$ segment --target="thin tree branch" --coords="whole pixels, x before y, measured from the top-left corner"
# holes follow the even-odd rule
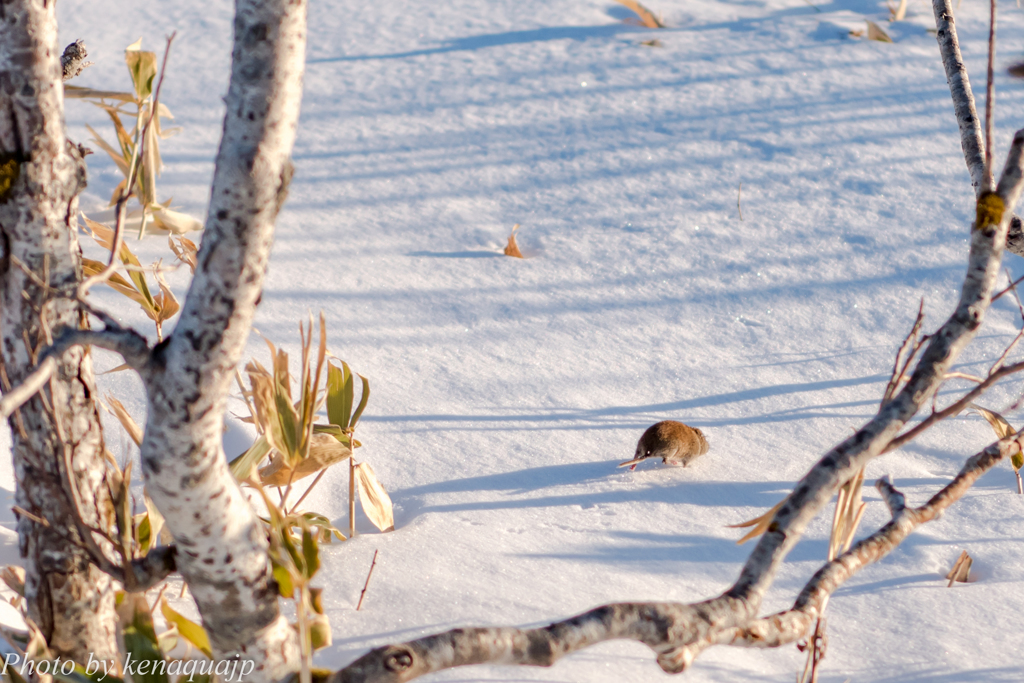
[[[151,356],[151,351],[145,338],[133,330],[123,328],[119,329],[87,330],[65,328],[54,340],[53,345],[43,352],[43,359],[58,356],[71,347],[79,345],[84,346],[93,345],[120,354],[128,365],[138,371],[143,372]]]
[[[905,338],[896,355],[891,377],[884,391],[881,403],[883,406],[891,400],[905,377],[906,370],[920,348],[923,341],[918,339],[924,317],[923,309],[924,301],[922,297],[916,318],[911,330]]]
[[[986,392],[990,387],[1003,378],[1024,370],[1024,361],[1000,368],[958,400],[944,409],[933,413],[909,430],[890,441],[882,452],[887,453],[897,449],[916,438],[922,433],[942,420],[956,415],[969,406],[969,404]]]
[[[999,462],[1021,451],[1023,435],[1019,433],[995,442],[968,460],[953,481],[938,492],[924,506],[906,509],[904,496],[885,478],[875,483],[893,514],[892,521],[839,557],[823,566],[805,587],[790,610],[752,621],[748,626],[722,632],[716,643],[750,647],[776,647],[797,641],[806,636],[823,610],[828,597],[845,582],[863,568],[882,559],[905,540],[916,528],[936,518],[953,503],[960,499],[979,477]]]
[[[994,184],[992,172],[994,113],[995,100],[994,77],[994,65],[996,38],[996,14],[997,0],[990,0],[990,28],[988,42],[988,54],[986,88],[985,135],[985,170],[984,175],[985,191],[991,191]]]
[[[56,368],[56,359],[48,356],[20,385],[4,393],[0,401],[0,414],[5,419],[9,418],[14,412],[28,401],[48,383]]]
[[[985,146],[981,122],[978,116],[972,91],[960,49],[956,31],[951,0],[932,0],[933,10],[937,31],[936,35],[953,102],[966,164],[977,196],[985,190]],[[1024,224],[1019,216],[1013,215],[1010,221],[1006,248],[1017,255],[1024,256]]]
[[[958,37],[956,31],[951,0],[933,0],[932,4],[936,22],[937,31],[936,35],[954,106],[955,115],[959,127],[962,147],[966,163],[972,179],[972,184],[978,194],[983,190],[985,161],[984,156],[985,145],[982,130],[968,76],[960,50]]]

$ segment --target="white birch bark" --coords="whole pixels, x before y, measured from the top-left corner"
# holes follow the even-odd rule
[[[148,490],[174,537],[178,549],[177,565],[195,598],[217,655],[256,660],[258,669],[248,678],[256,683],[279,680],[298,668],[298,637],[279,613],[277,590],[270,571],[265,531],[228,469],[221,443],[229,384],[247,341],[268,260],[275,220],[291,177],[290,155],[297,127],[305,53],[305,3],[301,0],[237,0],[234,27],[233,60],[223,137],[217,159],[209,210],[196,272],[178,323],[169,338],[156,348],[141,373],[148,391],[148,417],[141,455]]]
[[[49,344],[49,330],[62,326],[79,327],[78,307],[53,293],[72,291],[80,277],[80,257],[73,224],[77,195],[85,185],[85,168],[78,150],[66,140],[64,132],[62,76],[53,3],[40,0],[11,0],[0,4],[0,170],[0,341],[0,385],[5,391],[29,375],[37,363],[36,353]],[[105,482],[111,475],[102,456],[102,433],[93,397],[96,393],[90,359],[80,346],[56,356],[55,371],[44,389],[11,416],[17,505],[49,523],[47,528],[23,516],[18,524],[20,550],[26,565],[26,595],[29,613],[57,653],[85,661],[90,653],[106,660],[116,655],[114,587],[112,579],[90,564],[77,532],[73,500],[65,485],[70,479],[82,494],[81,518],[88,526],[112,530],[114,512]],[[16,265],[20,263],[36,273],[33,278]]]

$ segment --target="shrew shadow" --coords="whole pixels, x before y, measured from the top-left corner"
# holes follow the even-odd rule
[[[536,467],[502,473],[436,482],[395,491],[396,497],[402,501],[402,509],[396,512],[396,525],[407,525],[423,514],[491,510],[570,507],[583,508],[630,503],[688,505],[711,507],[722,505],[722,501],[742,501],[744,505],[768,508],[778,502],[780,493],[792,489],[792,482],[775,481],[755,482],[711,481],[694,481],[687,470],[673,468],[667,473],[668,477],[651,486],[614,488],[596,491],[579,491],[579,484],[614,481],[628,475],[617,469],[618,460],[611,460]],[[449,494],[482,493],[473,500],[452,501]],[[737,513],[735,522],[743,521],[742,513]],[[436,498],[439,494],[445,498],[442,502]]]

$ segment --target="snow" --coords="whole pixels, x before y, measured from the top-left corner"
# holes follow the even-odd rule
[[[336,641],[316,663],[337,668],[373,646],[463,625],[542,624],[610,601],[696,601],[728,588],[752,546],[735,546],[740,530],[725,528],[771,508],[824,452],[874,413],[897,349],[924,296],[928,330],[949,314],[963,276],[973,198],[926,2],[912,1],[906,21],[888,25],[884,3],[848,0],[651,1],[671,28],[655,32],[628,24],[629,11],[609,0],[517,0],[361,3],[311,2],[306,90],[290,197],[283,212],[256,326],[263,335],[295,352],[298,322],[310,311],[327,314],[331,350],[371,380],[373,394],[357,438],[396,504],[396,532],[381,536],[361,517],[359,537],[327,549],[319,579]],[[1023,498],[1007,465],[988,474],[950,511],[838,590],[828,607],[830,642],[822,682],[1020,681],[1019,615],[1024,606]],[[121,49],[142,35],[145,48],[161,51],[163,36],[178,29],[163,97],[185,132],[165,142],[160,196],[199,218],[204,215],[228,76],[232,6],[227,2],[119,3],[112,0],[66,0],[58,5],[64,43],[83,37],[95,62],[76,82],[105,89],[128,87]],[[913,505],[923,503],[993,436],[983,419],[962,415],[869,466],[867,480],[889,473]],[[471,667],[434,675],[436,681],[650,681],[662,675],[646,647],[619,641],[574,654],[550,669]],[[792,681],[804,657],[789,647],[766,652],[717,647],[702,654],[686,678],[695,681]],[[645,463],[632,473],[617,469],[646,427],[661,419],[679,419],[706,432],[712,450],[687,469]],[[1024,16],[1012,3],[1003,3],[998,63],[997,160],[1019,125],[1024,94],[1003,68],[1016,57]],[[825,558],[830,513],[819,517],[782,568],[763,611],[784,609]],[[1020,326],[1016,304],[1004,297],[960,365],[982,373]],[[983,91],[987,5],[964,1],[956,21],[976,91]],[[346,474],[342,466],[328,473],[307,504],[346,526]],[[97,153],[83,209],[96,210],[119,180],[114,165]],[[87,142],[86,122],[107,135],[103,112],[77,101],[68,105],[69,135]],[[139,382],[121,372],[101,380],[141,421],[144,405]],[[942,577],[964,548],[975,558],[973,582],[947,589]],[[96,292],[96,298],[140,329],[153,333],[142,313],[111,292]],[[860,535],[884,525],[889,513],[872,487]],[[894,45],[850,38],[867,18],[887,26]],[[129,242],[144,263],[170,256],[161,237]],[[1021,391],[1009,380],[981,403],[1004,411]],[[526,261],[499,255],[515,222]],[[354,609],[375,549],[381,554],[361,612]],[[0,520],[6,562],[17,555],[9,515]],[[244,447],[244,426],[234,422],[228,440],[236,452]],[[266,360],[266,345],[254,334],[249,354]],[[106,431],[115,451],[125,440],[112,422]],[[178,271],[170,283],[183,296],[188,275]],[[1015,277],[1024,273],[1017,256],[1005,262]],[[100,370],[117,362],[97,351]]]

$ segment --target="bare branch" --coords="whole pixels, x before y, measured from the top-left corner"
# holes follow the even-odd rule
[[[906,371],[920,347],[923,340],[918,340],[924,317],[923,309],[924,301],[922,297],[916,319],[911,330],[905,338],[896,355],[892,373],[883,395],[881,403],[883,406],[890,401],[904,379]]]
[[[14,412],[28,401],[48,383],[56,368],[56,360],[52,357],[48,357],[18,386],[4,393],[0,401],[0,414],[5,419],[10,417]]]
[[[875,485],[882,496],[893,517],[894,518],[904,510],[906,500],[904,495],[895,488],[888,476],[886,476],[876,481]]]
[[[994,108],[995,100],[994,77],[994,61],[996,40],[995,36],[996,26],[996,12],[997,4],[996,0],[990,0],[990,28],[988,42],[988,53],[986,91],[985,134],[985,169],[984,173],[985,191],[991,191],[994,185],[992,170],[993,147]]]
[[[955,26],[951,0],[933,0],[933,10],[935,17],[937,31],[936,35],[954,106],[955,114],[959,126],[962,147],[975,191],[980,194],[984,185],[984,154],[985,144],[966,68],[961,54]]]
[[[960,399],[943,410],[935,412],[906,432],[895,438],[884,448],[883,454],[897,449],[916,438],[926,430],[944,419],[957,415],[983,394],[1000,379],[1024,370],[1024,361],[999,368]]]
[[[151,351],[145,338],[134,330],[122,328],[108,328],[101,330],[96,330],[65,328],[54,340],[53,345],[43,353],[44,359],[60,355],[69,348],[79,345],[84,346],[92,345],[120,354],[128,365],[134,369],[141,372],[145,370],[151,357]]]
[[[937,31],[936,35],[952,98],[956,117],[960,131],[961,143],[973,187],[979,196],[985,190],[985,145],[982,130],[968,76],[960,50],[955,25],[951,0],[932,0]],[[1010,220],[1006,249],[1024,257],[1024,224],[1019,216],[1013,215]]]
[[[903,494],[896,490],[887,479],[880,479],[876,484],[893,513],[892,521],[839,557],[823,566],[805,587],[790,610],[753,621],[746,627],[723,632],[717,643],[751,647],[776,647],[797,641],[806,635],[822,612],[829,596],[838,588],[861,569],[885,557],[919,526],[933,520],[952,504],[961,498],[980,476],[1002,460],[1021,451],[1022,433],[999,440],[969,459],[954,479],[920,508],[905,508]]]

